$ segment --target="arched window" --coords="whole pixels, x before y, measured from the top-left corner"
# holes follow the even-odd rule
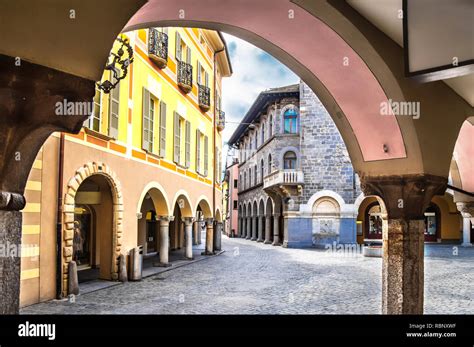
[[[292,170],[296,169],[297,156],[296,156],[295,152],[291,151],[289,151],[285,153],[283,159],[284,164],[284,168],[285,170],[289,170],[292,169]]]
[[[298,131],[298,114],[296,108],[290,108],[284,112],[284,133],[297,133]]]
[[[263,182],[264,174],[264,161],[265,160],[261,159],[261,165],[260,169],[261,175],[260,180],[261,178],[261,182]]]
[[[261,131],[261,143],[262,145],[265,141],[265,122],[262,122]]]
[[[267,174],[269,175],[272,171],[272,157],[270,153],[268,156],[268,170]]]
[[[273,115],[270,115],[269,122],[269,137],[272,137],[273,133]]]
[[[247,173],[245,170],[244,175],[243,188],[244,190],[247,186]]]

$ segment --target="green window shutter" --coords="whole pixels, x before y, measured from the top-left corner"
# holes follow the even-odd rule
[[[120,83],[111,91],[109,99],[109,136],[116,139],[118,137],[119,117],[119,101],[120,87]]]
[[[142,148],[148,150],[149,148],[149,141],[150,127],[149,121],[150,99],[150,92],[145,88],[143,88],[143,99],[142,120]]]
[[[191,51],[190,47],[187,47],[186,56],[186,62],[187,64],[191,64],[192,60],[191,59]]]
[[[200,84],[201,84],[201,66],[199,61],[197,61],[197,83]]]
[[[182,60],[182,52],[181,41],[181,37],[178,31],[176,31],[176,59],[180,61]]]
[[[180,162],[180,117],[178,113],[174,111],[174,162],[179,164]]]
[[[196,131],[196,172],[200,173],[201,154],[201,134],[198,128]]]
[[[191,149],[190,145],[191,139],[191,125],[189,121],[186,121],[185,130],[185,164],[186,168],[189,168],[190,167],[191,159],[191,155],[190,151]]]
[[[167,108],[166,104],[162,101],[160,104],[160,129],[159,138],[160,136],[159,152],[161,157],[166,157],[166,112]]]
[[[204,139],[204,176],[208,176],[209,163],[208,146],[208,136],[205,136]]]

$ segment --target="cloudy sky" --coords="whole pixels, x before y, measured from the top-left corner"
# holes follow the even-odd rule
[[[232,77],[223,79],[223,109],[226,114],[226,126],[223,132],[224,145],[223,152],[225,162],[227,147],[225,144],[237,127],[249,108],[260,92],[266,89],[276,87],[297,83],[300,79],[282,64],[270,55],[256,47],[246,42],[228,34],[224,34],[225,39],[229,50],[233,73]]]

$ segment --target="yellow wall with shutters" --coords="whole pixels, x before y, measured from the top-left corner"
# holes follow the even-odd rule
[[[213,170],[213,153],[216,145],[222,153],[222,139],[220,132],[216,129],[216,144],[213,143],[214,93],[214,71],[212,51],[201,29],[176,28],[168,28],[168,66],[161,70],[151,61],[147,59],[147,48],[148,30],[144,29],[130,32],[123,36],[129,39],[134,50],[134,60],[132,68],[132,93],[130,99],[130,80],[129,75],[120,82],[119,125],[117,143],[130,144],[137,149],[142,149],[143,87],[147,88],[156,100],[154,116],[154,123],[153,154],[159,155],[160,132],[159,111],[159,102],[164,101],[167,106],[166,129],[166,155],[164,159],[170,163],[174,162],[174,138],[173,134],[174,122],[174,111],[178,112],[183,119],[191,122],[190,161],[189,170],[195,171],[196,165],[196,129],[209,138],[208,155],[208,174],[207,178],[211,179]],[[177,86],[175,48],[177,30],[182,40],[191,49],[193,72],[193,90],[187,96]],[[209,112],[203,112],[197,105],[197,60],[209,75],[209,86],[211,90],[210,102],[211,106]],[[101,127],[100,132],[106,135],[109,133],[109,95],[101,92]],[[183,125],[181,136],[181,164],[185,165],[185,130]],[[201,168],[204,169],[204,143],[201,147]],[[217,77],[218,94],[222,95],[220,89],[221,77]],[[109,79],[109,73],[105,71],[103,79]],[[114,43],[113,51],[118,51],[118,45]],[[129,112],[131,112],[131,124],[129,124]],[[203,46],[201,40],[205,41]]]

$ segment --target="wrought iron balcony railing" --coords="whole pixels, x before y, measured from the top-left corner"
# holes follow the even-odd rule
[[[279,185],[300,185],[304,184],[304,175],[303,171],[299,170],[291,170],[287,169],[285,170],[277,170],[268,175],[264,179],[264,189],[272,186]]]
[[[217,109],[217,126],[218,130],[222,131],[225,127],[225,112],[221,110]]]
[[[185,93],[189,93],[192,89],[193,77],[193,66],[182,61],[178,60],[178,74],[177,72],[178,85]]]
[[[210,88],[199,84],[198,87],[198,93],[199,93],[198,97],[199,101],[199,105],[202,110],[206,112],[210,109]]]
[[[148,53],[150,60],[157,64],[159,68],[163,69],[167,66],[168,56],[168,36],[165,32],[161,32],[154,28],[150,28],[149,30],[148,49]]]

